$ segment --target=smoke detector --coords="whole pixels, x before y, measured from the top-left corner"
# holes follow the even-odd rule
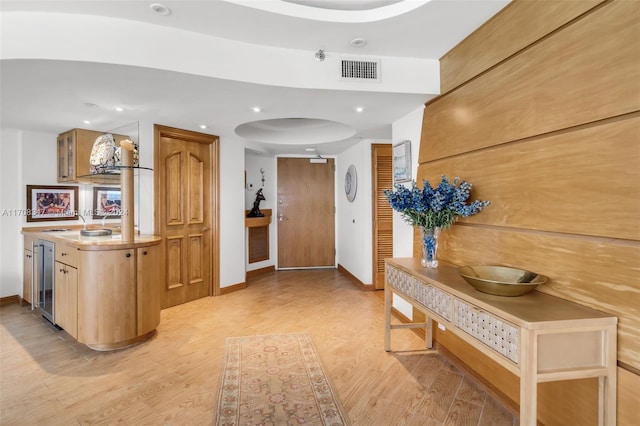
[[[352,40],[351,40],[350,44],[355,47],[362,47],[366,45],[367,44],[367,40],[359,37]]]
[[[152,3],[149,7],[155,12],[162,15],[169,15],[171,14],[171,10],[167,7],[161,4],[157,3],[153,4]]]

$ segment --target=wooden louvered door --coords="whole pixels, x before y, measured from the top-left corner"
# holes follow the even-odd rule
[[[383,192],[385,189],[392,189],[393,184],[392,161],[392,144],[372,144],[372,159],[373,229],[373,284],[375,289],[384,289],[384,258],[393,257],[393,230],[392,209],[387,200]]]

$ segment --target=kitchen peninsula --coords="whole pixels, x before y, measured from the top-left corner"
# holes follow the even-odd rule
[[[39,256],[44,256],[42,241],[52,242],[55,247],[51,264],[54,269],[51,306],[52,322],[82,343],[95,350],[114,350],[141,342],[151,337],[160,321],[160,305],[161,262],[160,237],[136,235],[131,241],[123,241],[121,235],[116,234],[105,236],[89,237],[80,234],[80,227],[66,227],[61,229],[50,226],[23,228],[25,255],[24,299],[35,307],[44,302],[41,298],[49,297],[43,292],[34,291],[38,273],[37,264]]]

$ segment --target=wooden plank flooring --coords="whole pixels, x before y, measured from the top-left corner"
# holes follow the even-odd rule
[[[206,298],[163,310],[161,323],[154,338],[142,345],[114,352],[95,352],[76,342],[63,331],[58,331],[23,305],[0,306],[0,425],[46,424],[50,425],[119,424],[130,425],[211,425],[226,337],[260,334],[306,332],[310,334],[353,425],[515,425],[519,421],[512,414],[437,352],[423,349],[425,343],[409,330],[393,330],[391,354],[384,351],[384,302],[379,293],[361,291],[337,270],[274,271],[254,278],[245,290],[213,298]]]

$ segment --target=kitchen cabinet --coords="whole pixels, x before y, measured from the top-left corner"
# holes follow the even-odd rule
[[[37,268],[34,267],[37,265],[37,247],[33,247],[37,240],[30,236],[25,236],[24,241],[23,277],[23,294],[22,298],[24,302],[37,305],[37,300],[33,299],[37,293],[34,289],[37,282]]]
[[[93,146],[97,138],[106,133],[104,132],[82,129],[73,129],[58,135],[57,141],[57,182],[76,182],[86,180],[82,178],[91,175],[91,171],[90,158]],[[128,139],[129,136],[113,134],[117,147],[121,140]],[[119,176],[115,174],[113,183],[119,183]],[[110,182],[102,180],[105,184]]]
[[[39,249],[31,250],[32,241],[45,240],[54,246],[51,267],[54,275],[52,321],[81,343],[95,350],[114,350],[140,343],[151,337],[160,322],[161,296],[164,280],[161,239],[154,236],[135,236],[134,241],[123,241],[118,237],[84,237],[79,234],[80,227],[61,232],[51,232],[47,227],[37,228],[23,228],[25,253],[24,264],[24,298],[29,299],[31,292],[31,282],[29,274],[38,270],[31,265]],[[35,307],[45,314],[36,302]]]
[[[160,322],[160,287],[162,270],[159,266],[161,253],[160,246],[152,246],[119,250],[80,251],[79,287],[78,292],[78,341],[96,350],[109,350],[129,345],[149,336]],[[97,300],[101,309],[94,309]]]
[[[77,267],[78,257],[78,250],[74,248],[65,245],[57,244],[55,251],[55,264],[54,319],[56,324],[62,328],[73,337],[77,339],[78,332],[78,271]]]
[[[162,253],[159,246],[150,246],[136,249],[137,255],[137,265],[136,276],[138,293],[137,304],[137,310],[138,314],[137,323],[137,334],[142,335],[152,331],[156,328],[160,321],[161,303],[161,294],[162,288],[158,287],[162,280],[163,268],[158,265],[162,265]]]
[[[80,258],[79,284],[78,295],[78,341],[98,350],[104,349],[108,345],[116,344],[123,341],[127,341],[136,337],[137,328],[136,313],[137,309],[136,292],[136,265],[134,248],[125,250],[91,251],[82,251]],[[101,307],[96,310],[96,304]]]

